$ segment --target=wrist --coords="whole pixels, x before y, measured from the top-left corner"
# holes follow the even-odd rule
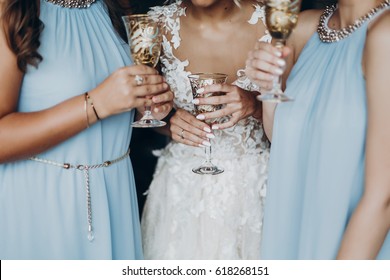
[[[105,110],[106,106],[104,106],[101,100],[101,98],[99,98],[99,93],[94,90],[92,90],[87,92],[87,94],[89,98],[87,98],[88,111],[92,117],[92,121],[96,122],[105,118],[109,116],[110,114]]]
[[[252,115],[252,117],[256,118],[258,120],[262,120],[262,103],[256,99],[256,96],[259,94],[256,92],[251,92],[252,95],[254,100],[254,111]]]
[[[95,107],[94,99],[91,96],[89,92],[86,92],[83,94],[84,98],[84,108],[86,116],[86,118],[87,128],[101,119]]]

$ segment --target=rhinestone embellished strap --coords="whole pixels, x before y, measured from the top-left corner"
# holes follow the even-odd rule
[[[371,9],[368,13],[355,21],[355,23],[343,28],[339,30],[333,30],[328,27],[328,22],[330,18],[333,14],[337,8],[337,4],[333,5],[326,8],[320,18],[320,21],[317,30],[319,37],[322,42],[329,43],[336,42],[341,40],[347,37],[375,15],[382,10],[390,6],[390,0],[386,0],[379,5],[375,8]]]
[[[58,5],[65,8],[87,8],[91,6],[97,0],[46,0],[46,1],[56,5]]]

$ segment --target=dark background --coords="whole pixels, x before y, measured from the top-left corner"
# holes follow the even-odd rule
[[[132,161],[135,176],[139,206],[140,214],[141,215],[145,200],[144,192],[147,190],[152,180],[157,158],[153,156],[152,151],[158,149],[162,149],[170,141],[166,137],[156,132],[152,129],[133,128],[133,134],[131,144],[131,152],[130,156]],[[166,0],[139,0],[135,1],[133,0],[132,9],[133,13],[146,13],[150,7],[163,4]],[[322,6],[320,3],[324,1],[306,0],[302,0],[302,9],[318,8]]]

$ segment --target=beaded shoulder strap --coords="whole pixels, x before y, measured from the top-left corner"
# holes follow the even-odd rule
[[[45,1],[62,7],[67,8],[87,8],[91,6],[97,0],[45,0]]]

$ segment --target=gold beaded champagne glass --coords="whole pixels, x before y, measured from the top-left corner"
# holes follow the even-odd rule
[[[136,15],[123,16],[122,19],[125,25],[129,43],[131,55],[135,64],[141,64],[153,67],[157,65],[160,55],[162,38],[160,28],[158,23],[152,19],[146,14],[134,14]],[[145,106],[144,116],[138,121],[132,123],[132,127],[144,128],[164,126],[166,123],[154,118],[151,112],[151,106]],[[140,81],[142,84],[142,77],[136,76]]]
[[[277,48],[281,50],[285,45],[286,41],[292,32],[296,25],[298,20],[298,16],[300,9],[300,0],[266,0],[266,22],[267,28],[271,35],[273,39],[274,44]],[[270,92],[259,96],[258,99],[262,101],[275,102],[281,102],[292,101],[293,99],[284,94],[281,87],[281,76],[278,77],[273,80],[273,87]]]
[[[204,87],[208,85],[217,84],[222,84],[226,83],[227,78],[227,74],[217,73],[195,73],[188,76],[191,86],[192,90],[193,98],[203,98],[212,96],[221,95],[222,93],[215,92],[209,93],[199,91],[199,89]],[[224,172],[223,168],[218,167],[211,162],[211,146],[209,147],[205,147],[205,152],[206,158],[204,162],[199,167],[191,169],[193,172],[202,175],[206,174],[211,175],[215,175]],[[195,115],[203,113],[212,112],[221,109],[223,105],[195,105]],[[209,119],[204,122],[210,124],[215,124],[219,119]]]

